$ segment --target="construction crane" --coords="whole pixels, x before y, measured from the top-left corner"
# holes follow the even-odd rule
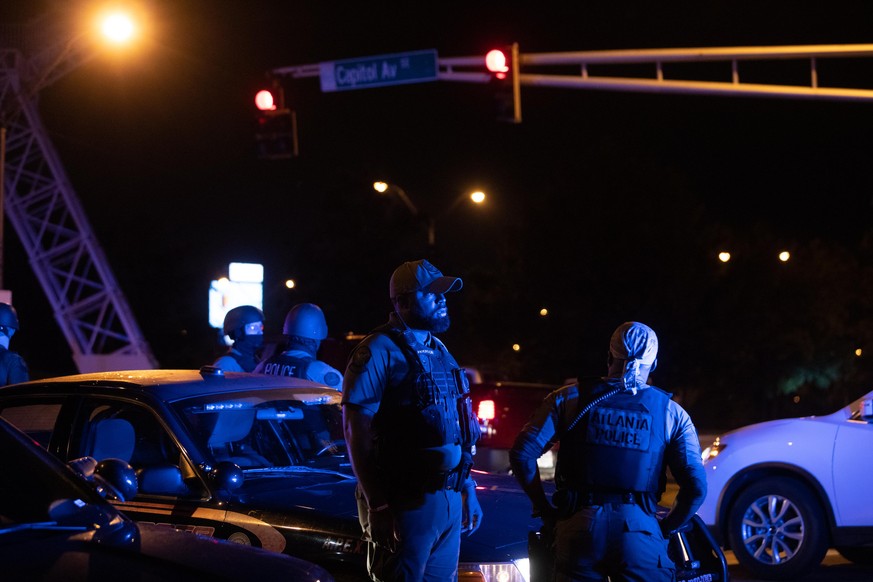
[[[98,54],[93,31],[74,33],[60,24],[43,19],[15,28],[0,28],[0,244],[4,211],[21,241],[35,274],[45,292],[61,330],[71,349],[74,362],[80,372],[156,368],[157,364],[102,251],[39,115],[37,100],[40,91],[79,67]],[[0,283],[2,288],[2,249],[0,245]]]

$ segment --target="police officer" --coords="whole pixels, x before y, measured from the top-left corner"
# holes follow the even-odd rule
[[[229,336],[234,343],[226,354],[218,358],[213,365],[227,372],[253,372],[258,362],[258,352],[263,345],[264,331],[264,316],[261,310],[251,305],[242,305],[228,311],[225,317],[223,328],[224,334]]]
[[[447,330],[450,322],[444,294],[462,288],[461,278],[445,276],[426,260],[403,263],[390,277],[389,293],[394,309],[386,323],[372,332],[351,352],[343,386],[344,430],[358,484],[357,494],[359,517],[368,545],[368,565],[372,579],[379,581],[456,581],[461,531],[471,534],[481,525],[482,513],[470,473],[472,465],[472,448],[478,436],[478,424],[471,410],[465,376],[442,342],[433,335]]]
[[[617,327],[610,340],[607,377],[564,386],[549,395],[519,434],[509,455],[514,474],[532,500],[535,512],[541,515],[547,528],[553,527],[556,580],[602,580],[669,581],[675,579],[675,567],[667,555],[667,536],[691,518],[706,496],[706,483],[697,435],[689,415],[665,392],[646,383],[650,372],[655,368],[659,342],[654,331],[644,324],[629,321]],[[560,440],[556,473],[555,507],[546,500],[535,459]],[[657,502],[665,488],[665,466],[669,467],[680,488],[674,507],[660,524],[654,515]]]
[[[19,321],[16,310],[10,305],[5,303],[0,303],[0,386],[28,381],[29,377],[28,368],[23,358],[18,354],[9,350],[9,344],[12,337],[19,328]]]
[[[294,306],[287,314],[282,331],[287,340],[286,350],[260,363],[255,371],[261,373],[307,379],[340,390],[342,386],[342,374],[336,369],[324,362],[315,358],[321,343],[329,333],[323,312],[317,305],[310,303],[303,303]]]

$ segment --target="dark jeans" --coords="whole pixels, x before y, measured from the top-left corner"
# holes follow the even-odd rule
[[[391,509],[395,522],[395,532],[399,538],[395,553],[368,542],[368,569],[373,580],[380,582],[447,582],[456,581],[460,542],[462,510],[462,495],[459,491],[441,490],[434,492],[426,492],[413,503],[392,504]],[[359,517],[364,533],[368,535],[367,507],[357,491]]]
[[[607,575],[612,582],[626,581],[643,582],[669,582],[675,579],[675,567],[667,554],[667,543],[662,534],[655,517],[636,504],[606,503],[607,504],[583,507],[568,518],[558,521],[555,532],[556,570],[556,581],[606,581]]]

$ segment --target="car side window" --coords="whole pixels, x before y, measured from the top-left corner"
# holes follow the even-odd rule
[[[85,418],[72,444],[79,456],[91,456],[100,461],[106,458],[119,458],[129,463],[137,473],[140,494],[164,495],[199,498],[204,494],[199,478],[170,435],[152,411],[142,406],[127,402],[110,400],[88,399],[83,404],[83,412],[81,418]]]
[[[43,402],[6,406],[0,412],[2,417],[27,435],[42,447],[47,449],[51,439],[61,407],[61,403],[50,403]]]

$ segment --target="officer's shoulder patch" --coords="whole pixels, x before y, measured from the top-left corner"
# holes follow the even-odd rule
[[[330,371],[324,375],[323,379],[325,384],[331,387],[335,387],[339,385],[341,381],[341,376],[336,372]]]
[[[372,356],[371,350],[367,345],[357,347],[352,356],[349,366],[350,370],[356,373],[360,373],[370,360]]]

